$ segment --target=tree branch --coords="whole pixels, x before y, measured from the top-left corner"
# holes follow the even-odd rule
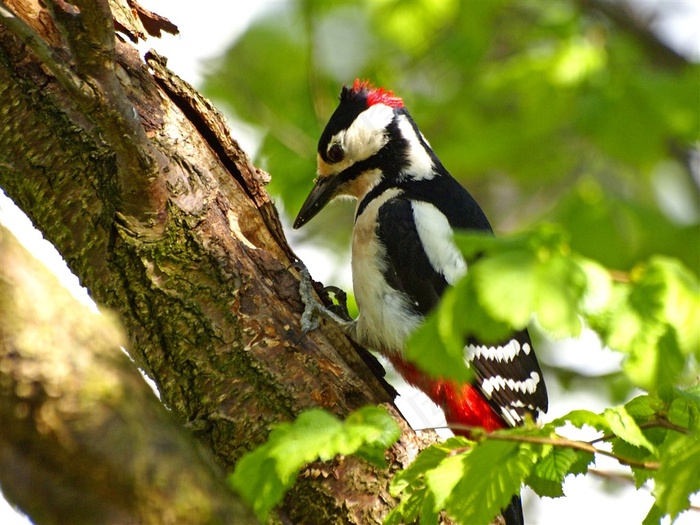
[[[17,16],[0,0],[0,22],[15,34],[42,62],[67,91],[74,97],[83,104],[90,104],[95,101],[96,95],[90,85],[82,80],[70,67],[33,29]]]
[[[31,48],[96,125],[97,124],[113,147],[117,160],[117,175],[120,191],[115,205],[131,228],[138,231],[140,235],[149,236],[161,234],[164,226],[166,193],[158,172],[167,164],[164,157],[152,144],[146,135],[138,113],[128,98],[116,73],[116,53],[113,17],[107,0],[92,1],[78,0],[70,4],[63,0],[48,0],[47,4],[54,22],[67,45],[77,73],[54,53],[42,38],[10,11],[4,3],[0,5],[0,20]]]
[[[141,224],[130,227],[144,226],[140,234],[154,233],[159,235],[164,227],[166,192],[158,173],[166,164],[164,157],[153,145],[147,137],[137,111],[128,98],[116,73],[116,51],[113,19],[108,0],[74,0],[72,5],[62,0],[47,0],[47,5],[74,58],[78,71],[87,81],[96,86],[100,97],[95,119],[109,139],[117,156],[117,171],[121,188],[119,210],[128,220],[133,218]]]
[[[98,315],[76,301],[47,270],[22,248],[12,234],[0,226],[0,356],[0,474],[0,482],[7,497],[39,522],[62,523],[154,523],[167,518],[174,522],[256,523],[255,519],[234,494],[225,489],[224,475],[211,458],[160,404],[121,349],[124,339],[111,314]]]

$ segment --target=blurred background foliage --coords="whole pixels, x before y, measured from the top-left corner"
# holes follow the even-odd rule
[[[359,77],[390,89],[403,98],[408,109],[446,167],[476,196],[498,232],[518,230],[543,221],[557,223],[570,233],[572,249],[622,272],[656,252],[677,257],[697,275],[700,270],[700,184],[698,144],[700,137],[700,70],[698,65],[665,44],[652,32],[653,20],[634,3],[599,0],[497,0],[483,1],[427,0],[416,1],[380,0],[369,2],[294,1],[260,19],[209,68],[202,91],[236,117],[257,127],[264,138],[254,161],[273,175],[269,189],[286,219],[293,218],[310,189],[315,170],[316,142],[336,103],[341,86]],[[321,239],[334,253],[346,253],[352,216],[348,206],[330,206],[299,235]]]
[[[674,1],[604,0],[377,0],[362,2],[296,0],[284,3],[255,22],[223,55],[210,63],[202,88],[204,93],[237,119],[256,127],[262,141],[253,161],[273,176],[268,189],[275,199],[295,250],[312,245],[325,248],[325,257],[303,254],[315,278],[346,287],[353,203],[330,205],[298,233],[289,226],[313,184],[317,140],[335,107],[341,86],[359,77],[398,94],[446,167],[476,197],[500,235],[524,230],[561,231],[572,250],[611,269],[617,291],[647,268],[667,271],[661,285],[650,278],[651,285],[615,306],[597,320],[597,334],[587,329],[577,340],[552,341],[535,326],[531,330],[546,377],[551,399],[550,419],[575,408],[607,407],[623,402],[664,377],[647,377],[660,370],[670,371],[672,383],[697,380],[697,343],[676,347],[646,336],[666,322],[687,324],[697,340],[696,319],[662,319],[657,307],[672,289],[689,291],[677,306],[698,305],[697,278],[700,268],[700,50],[679,50],[664,41],[660,21],[674,9]],[[550,287],[536,285],[533,297],[549,308],[556,293],[575,295],[568,275],[543,275]],[[525,280],[529,274],[515,273],[495,286],[499,314],[504,286],[526,303],[516,278]],[[427,321],[427,339],[417,351],[438,362],[437,340]],[[603,500],[578,490],[581,516]],[[630,499],[632,488],[609,482],[601,491]],[[525,496],[526,512],[546,523],[537,502]],[[549,522],[560,522],[553,501],[546,502]],[[572,502],[559,509],[570,521]],[[689,279],[676,259],[694,275]],[[621,352],[614,352],[602,347],[605,342]],[[461,360],[460,337],[455,349]]]

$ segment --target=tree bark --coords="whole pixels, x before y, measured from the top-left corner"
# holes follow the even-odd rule
[[[297,259],[286,242],[277,214],[264,186],[267,175],[254,167],[230,134],[222,117],[202,96],[167,70],[164,60],[151,53],[144,62],[119,33],[132,40],[144,32],[173,27],[130,2],[48,0],[46,9],[35,0],[13,0],[0,8],[0,185],[56,247],[96,301],[114,311],[127,331],[126,349],[140,368],[156,382],[164,406],[208,448],[219,465],[229,472],[242,453],[264,441],[272,423],[291,420],[302,410],[320,406],[341,417],[365,404],[383,404],[393,412],[405,431],[401,441],[388,452],[389,468],[381,471],[351,457],[326,467],[332,476],[302,476],[276,516],[285,523],[378,523],[395,504],[387,489],[391,473],[404,466],[433,436],[416,437],[394,409],[391,390],[367,365],[368,359],[335,326],[327,325],[302,337],[299,321],[303,308],[298,292]],[[36,521],[43,511],[22,505],[21,485],[10,475],[2,478],[3,490]],[[108,494],[110,481],[76,470],[75,484],[99,484]],[[20,457],[12,469],[36,469],[36,458]],[[106,513],[115,502],[104,498],[96,511]],[[117,514],[95,514],[86,521]],[[13,440],[26,439],[19,429]]]
[[[112,315],[98,315],[76,301],[40,263],[33,258],[4,227],[0,228],[0,366],[0,482],[7,496],[23,508],[38,523],[257,523],[249,509],[224,487],[222,470],[193,438],[164,408],[121,349],[125,338]]]

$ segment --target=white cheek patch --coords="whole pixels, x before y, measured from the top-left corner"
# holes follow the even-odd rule
[[[375,104],[360,114],[348,129],[340,132],[338,137],[346,152],[346,158],[343,163],[347,161],[351,164],[364,160],[375,154],[387,144],[388,137],[385,131],[394,118],[394,109],[383,104]]]
[[[416,228],[425,252],[431,264],[435,270],[444,276],[448,284],[453,285],[467,272],[467,265],[461,253],[456,246],[453,239],[453,231],[446,217],[432,204],[421,201],[412,201],[413,214]]]
[[[421,142],[415,130],[404,114],[398,118],[398,126],[402,136],[408,143],[407,156],[408,165],[402,172],[416,180],[425,180],[432,179],[436,174],[433,168],[433,162],[425,148]]]

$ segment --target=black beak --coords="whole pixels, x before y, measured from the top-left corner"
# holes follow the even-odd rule
[[[328,176],[326,177],[319,177],[310,193],[307,197],[298,214],[293,224],[293,229],[298,229],[314,217],[335,195],[337,189],[341,182],[340,176]]]

